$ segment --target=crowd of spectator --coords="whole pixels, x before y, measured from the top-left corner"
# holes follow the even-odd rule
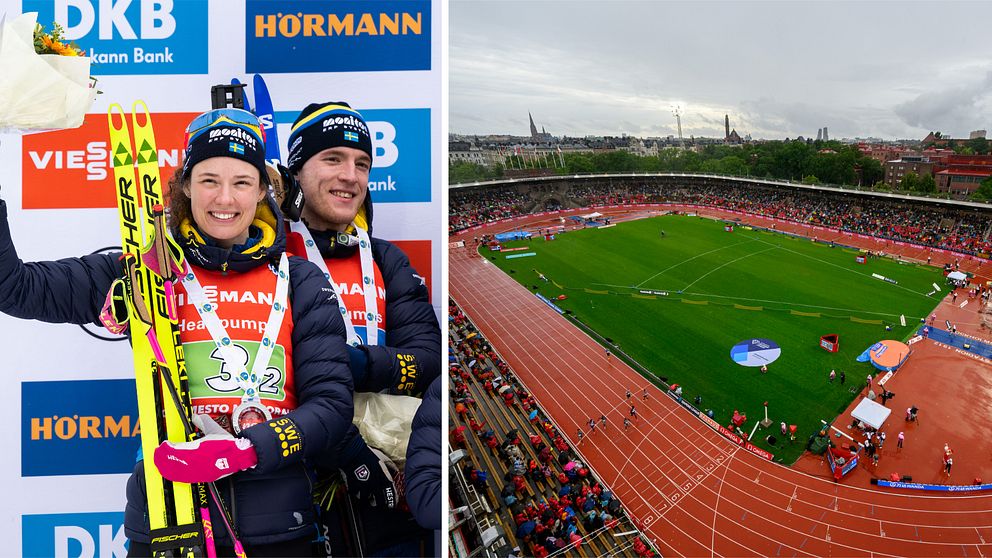
[[[810,191],[761,186],[730,181],[710,182],[704,186],[675,186],[664,184],[572,184],[562,188],[562,197],[575,202],[577,206],[620,205],[644,203],[683,203],[735,210],[761,216],[778,218],[806,224],[830,227],[850,232],[975,255],[989,253],[992,249],[989,237],[992,211],[978,211],[942,206],[938,204],[886,198],[873,198],[826,191]],[[548,196],[544,193],[523,193],[520,185],[452,190],[450,200],[449,233],[477,225],[521,215],[527,212],[547,210],[548,202],[542,208],[534,203]]]
[[[477,224],[501,220],[523,214],[533,202],[530,195],[517,192],[514,188],[501,188],[491,190],[479,190],[466,198],[449,198],[449,229],[457,231]]]
[[[534,398],[514,376],[512,371],[456,305],[449,301],[449,335],[451,342],[449,395],[452,407],[451,447],[470,448],[467,436],[473,436],[507,472],[501,477],[492,475],[475,462],[463,464],[463,476],[481,493],[487,493],[491,487],[512,522],[516,541],[525,548],[524,555],[540,557],[582,545],[584,537],[604,532],[618,526],[625,516],[619,500],[595,478],[564,437],[538,406]],[[517,429],[501,432],[486,423],[477,407],[470,384],[479,386],[485,395],[510,412],[519,413],[534,431],[522,434]],[[644,558],[655,555],[643,540],[635,538],[625,552]]]

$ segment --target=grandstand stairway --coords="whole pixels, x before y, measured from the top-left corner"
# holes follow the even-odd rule
[[[465,446],[474,467],[487,471],[489,480],[484,493],[479,493],[466,481],[470,500],[478,498],[471,508],[480,517],[480,524],[499,523],[511,544],[526,548],[516,537],[516,524],[499,493],[508,481],[507,474],[512,468],[509,458],[502,456],[500,448],[506,440],[506,434],[515,429],[520,437],[519,449],[525,464],[532,459],[540,463],[537,452],[529,439],[530,434],[535,434],[552,450],[552,458],[549,464],[554,477],[540,481],[533,480],[530,475],[525,475],[525,491],[517,497],[521,504],[557,497],[562,486],[556,477],[564,471],[558,460],[553,439],[541,425],[547,418],[539,408],[536,423],[530,422],[519,397],[514,393],[512,407],[506,405],[502,396],[495,391],[490,393],[476,377],[470,374],[466,384],[469,395],[476,403],[466,405],[468,411],[463,415],[458,414],[454,401],[449,400],[450,427],[465,426]],[[566,549],[565,553],[555,553],[555,556],[610,556],[631,554],[630,547],[633,537],[613,537],[612,532],[635,533],[636,529],[623,512],[615,515],[620,522],[614,529],[602,528],[590,534],[583,523],[583,510],[576,510],[576,528],[583,541],[579,547]],[[470,417],[484,424],[482,431],[493,429],[500,444],[496,449],[490,449],[469,425]],[[484,353],[472,357],[478,360],[474,368],[491,371],[498,376],[500,370]],[[459,364],[451,368],[452,377],[460,377],[461,370],[468,370],[466,356],[454,349]],[[457,328],[453,327],[448,330],[454,348],[464,340]],[[517,385],[511,373],[504,377],[516,389]],[[465,460],[456,465],[462,478]],[[569,448],[568,455],[574,459],[574,452]]]

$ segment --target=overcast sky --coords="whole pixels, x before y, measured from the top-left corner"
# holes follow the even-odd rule
[[[674,106],[681,108],[683,136],[723,137],[725,113],[740,135],[751,134],[755,138],[816,137],[817,129],[826,126],[831,137],[923,138],[931,129],[965,139],[971,130],[992,128],[992,2],[818,2],[508,1],[450,0],[449,93],[451,133],[529,135],[528,110],[538,126],[557,136],[613,135],[660,136],[677,135]]]

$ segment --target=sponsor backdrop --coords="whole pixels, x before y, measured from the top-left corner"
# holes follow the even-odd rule
[[[441,155],[442,135],[441,0],[228,1],[195,0],[1,0],[0,17],[36,10],[43,25],[60,22],[68,36],[92,56],[101,94],[80,129],[24,135],[0,135],[0,197],[7,201],[11,229],[20,257],[26,261],[54,259],[103,251],[120,243],[112,185],[105,111],[112,102],[127,108],[142,98],[152,111],[163,177],[167,179],[181,162],[183,129],[192,116],[210,108],[210,86],[237,80],[245,85],[248,104],[263,106],[266,86],[272,105],[268,135],[276,134],[283,155],[293,118],[310,102],[344,100],[364,113],[373,135],[375,160],[369,183],[375,205],[374,235],[396,241],[430,285],[434,307],[440,314],[442,237]],[[0,511],[0,538],[6,541],[5,554],[30,556],[121,557],[126,553],[123,529],[124,487],[139,445],[133,374],[128,344],[98,328],[22,321],[0,315],[5,380],[20,384],[2,392],[0,417],[11,427],[0,429],[0,445],[8,453],[0,468],[6,503]]]

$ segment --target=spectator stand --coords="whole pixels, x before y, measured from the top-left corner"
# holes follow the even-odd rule
[[[576,462],[578,455],[558,426],[546,416],[523,385],[456,306],[449,304],[450,385],[450,426],[453,434],[460,429],[465,439],[453,438],[452,445],[465,445],[458,451],[457,479],[464,492],[489,500],[475,506],[483,515],[503,533],[511,546],[521,546],[525,555],[554,556],[654,555],[652,549],[641,537],[619,502],[584,463]],[[478,470],[487,471],[485,484],[478,483]],[[590,473],[585,477],[579,472],[582,468]]]
[[[987,259],[992,247],[992,208],[983,204],[810,186],[785,182],[706,175],[660,174],[649,175],[617,175],[557,177],[540,181],[502,181],[479,186],[453,188],[451,192],[449,218],[451,233],[487,223],[508,220],[531,214],[553,217],[553,213],[534,213],[535,205],[526,203],[533,191],[548,187],[550,179],[556,189],[567,193],[566,214],[607,207],[629,207],[640,204],[671,204],[713,209],[760,217],[800,226],[812,237],[829,234],[870,238],[885,244],[884,251],[897,253],[917,249],[914,261],[931,263],[930,259],[959,259],[980,263]]]

